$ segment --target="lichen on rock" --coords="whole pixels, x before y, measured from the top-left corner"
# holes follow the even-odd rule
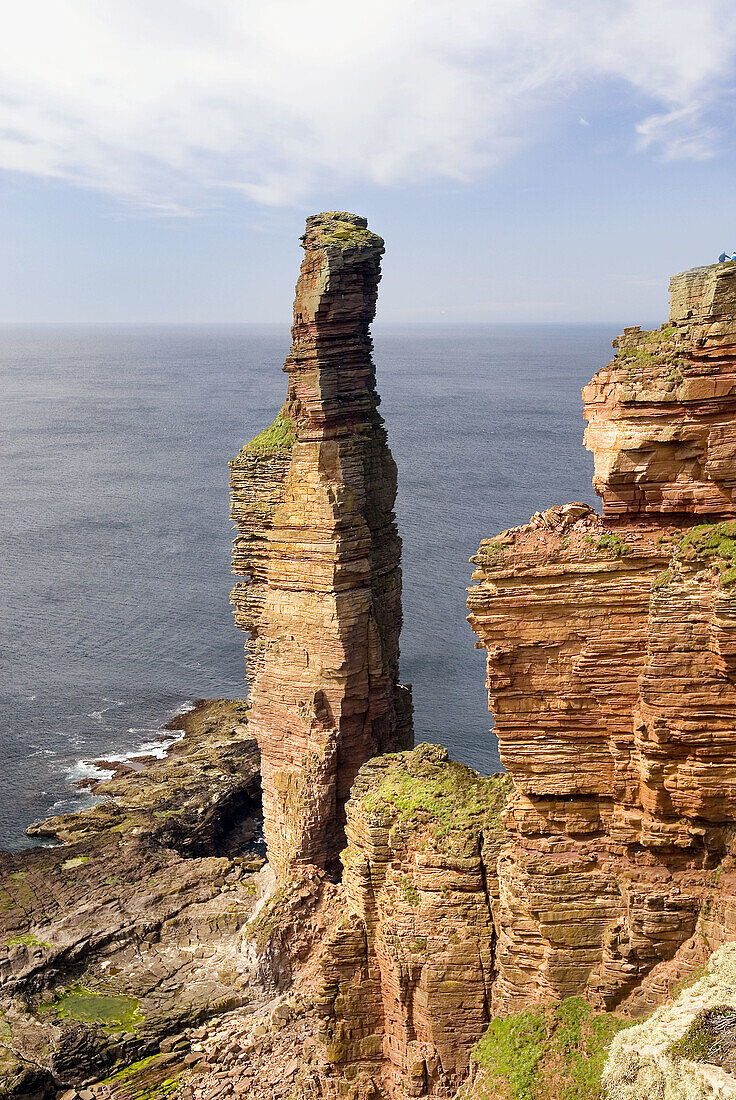
[[[728,943],[712,955],[702,977],[687,986],[676,998],[660,1007],[643,1022],[618,1036],[612,1043],[603,1074],[603,1080],[609,1100],[703,1100],[717,1097],[730,1100],[736,1095],[736,943]]]

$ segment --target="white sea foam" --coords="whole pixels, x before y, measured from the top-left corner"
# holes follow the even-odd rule
[[[71,784],[88,783],[94,781],[102,781],[111,778],[114,773],[112,769],[105,769],[97,765],[87,761],[79,760],[68,770],[65,777],[67,782]]]
[[[83,784],[83,790],[87,783],[109,780],[114,774],[114,768],[106,768],[100,765],[122,763],[135,765],[141,757],[164,759],[172,745],[184,738],[184,732],[147,727],[129,727],[128,734],[148,734],[149,738],[141,742],[136,748],[120,753],[102,753],[99,759],[100,764],[81,759],[65,772],[65,781],[71,785]],[[75,812],[69,809],[58,812]]]

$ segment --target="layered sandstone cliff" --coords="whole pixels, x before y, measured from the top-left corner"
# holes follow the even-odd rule
[[[618,340],[616,360],[598,373],[583,393],[587,420],[586,443],[596,459],[594,485],[603,501],[603,516],[630,518],[641,515],[699,515],[725,518],[736,515],[736,262],[695,269],[676,276],[670,282],[671,305],[669,322],[653,333],[629,327]]]
[[[399,635],[401,626],[400,542],[395,523],[396,470],[378,408],[369,326],[375,311],[383,240],[368,230],[366,220],[343,212],[309,217],[303,243],[305,252],[294,300],[293,344],[284,368],[288,376],[287,400],[272,426],[246,445],[231,465],[232,514],[236,527],[232,571],[246,578],[232,591],[237,624],[250,634],[250,728],[261,748],[265,829],[270,862],[279,876],[298,863],[333,869],[344,842],[344,806],[359,767],[372,756],[412,744],[410,692],[398,684]]]
[[[451,1096],[467,1072],[471,1050],[489,1021],[494,939],[492,912],[496,890],[495,866],[503,832],[498,816],[509,792],[506,776],[482,778],[462,764],[451,761],[442,747],[424,744],[411,752],[372,760],[361,769],[348,804],[347,847],[343,854],[345,915],[326,944],[321,963],[320,1005],[323,1016],[321,1033],[337,1069],[350,1081],[369,1082],[383,1096]]]
[[[661,1001],[673,984],[736,930],[732,849],[736,822],[736,541],[733,494],[736,471],[736,267],[720,264],[673,278],[671,320],[656,333],[630,329],[615,344],[617,356],[584,390],[588,445],[595,457],[595,487],[603,499],[603,518],[581,504],[550,508],[522,526],[481,543],[468,604],[469,620],[488,656],[488,689],[502,758],[515,787],[504,819],[510,836],[499,857],[498,945],[492,1003],[499,1013],[582,993],[597,1007],[638,1013]]]

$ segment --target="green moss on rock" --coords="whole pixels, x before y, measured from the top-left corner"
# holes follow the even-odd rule
[[[270,457],[289,454],[296,440],[295,426],[291,418],[280,411],[272,424],[257,435],[242,448],[236,460],[248,457]]]
[[[33,934],[22,934],[11,937],[5,941],[5,945],[9,947],[18,945],[31,946],[37,946],[49,948],[53,946],[49,943],[40,939]]]
[[[480,1068],[475,1087],[470,1086],[464,1094],[465,1100],[480,1100],[484,1095],[484,1081],[489,1085],[496,1080],[501,1096],[505,1091],[510,1100],[602,1100],[601,1077],[608,1049],[613,1038],[621,1029],[631,1025],[631,1021],[608,1013],[596,1013],[582,997],[570,997],[558,1004],[493,1020],[473,1051],[473,1058]]]
[[[381,758],[391,762],[391,766],[383,769],[361,797],[364,808],[369,813],[390,811],[397,820],[430,824],[436,837],[445,837],[454,831],[466,831],[472,826],[501,832],[500,814],[506,804],[511,788],[511,781],[505,773],[483,778],[465,765],[450,760],[444,747],[430,744],[420,744],[414,750]]]
[[[680,541],[678,551],[681,558],[687,561],[699,560],[706,561],[718,561],[721,565],[721,582],[725,587],[736,582],[736,521],[730,521],[698,525],[687,532]]]
[[[172,1073],[172,1068],[167,1059],[162,1059],[160,1055],[152,1055],[142,1059],[113,1073],[102,1082],[110,1091],[115,1100],[168,1100],[176,1094],[181,1084],[182,1071]]]
[[[383,239],[368,229],[366,219],[345,211],[331,211],[311,216],[307,220],[308,233],[313,243],[328,248],[337,248],[344,250],[355,248],[378,248],[383,249],[384,243]]]
[[[613,554],[618,557],[623,557],[628,555],[632,552],[632,548],[619,536],[612,531],[601,536],[596,543],[596,548]]]

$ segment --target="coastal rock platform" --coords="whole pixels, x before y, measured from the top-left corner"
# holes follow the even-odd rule
[[[54,844],[0,855],[0,1096],[45,1097],[104,1078],[118,1067],[165,1054],[167,1037],[182,1035],[212,1015],[269,998],[267,979],[247,935],[248,922],[273,885],[262,852],[259,752],[247,729],[247,708],[243,702],[202,701],[170,725],[182,733],[163,760],[134,761],[118,766],[115,777],[94,785],[100,802],[88,810],[43,821],[28,832]]]

